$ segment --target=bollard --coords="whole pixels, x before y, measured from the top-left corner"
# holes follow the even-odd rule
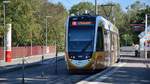
[[[57,56],[58,58],[57,46],[56,47],[56,54],[55,65],[55,73],[57,74],[58,73],[57,68]]]
[[[42,69],[41,77],[44,77],[44,71]],[[42,54],[42,66],[44,61],[44,56]]]
[[[5,55],[6,53],[5,60],[7,62],[11,62],[12,57],[11,46],[11,33],[12,35],[11,31],[12,27],[11,29],[11,24],[7,24],[6,27],[8,31],[7,30],[6,41],[6,48]]]
[[[24,75],[24,61],[25,61],[23,56],[22,63],[22,84],[25,84]]]
[[[41,47],[42,49],[42,58],[41,62],[43,63],[41,63],[43,66],[44,59],[43,50],[43,46]],[[44,77],[44,71],[42,69],[41,76],[42,77]]]

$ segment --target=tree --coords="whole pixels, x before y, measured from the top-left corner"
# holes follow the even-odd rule
[[[146,4],[139,2],[141,1],[138,1],[134,2],[132,5],[131,3],[130,9],[129,7],[127,13],[129,18],[130,18],[129,24],[145,24],[145,14],[149,14],[150,12],[150,7],[145,5]],[[131,31],[132,33],[133,38],[132,38],[134,43],[139,43],[139,40],[138,35],[143,31],[134,31],[134,27],[130,27],[132,26],[129,27],[133,30]],[[148,24],[150,21],[150,20],[148,20]]]
[[[4,32],[3,21],[3,17],[2,19],[3,15],[3,2],[4,1],[0,0],[0,46],[3,45],[3,40]]]
[[[33,38],[31,38],[35,36],[35,33],[33,32],[39,32],[39,26],[40,26],[37,22],[37,18],[34,17],[34,12],[35,14],[36,10],[37,12],[40,5],[41,0],[35,1],[37,0],[25,0],[23,1],[13,0],[12,3],[11,2],[8,8],[8,10],[7,17],[9,18],[6,18],[7,23],[12,23],[13,27],[11,28],[13,28],[12,33],[13,31],[13,37],[12,35],[13,41],[13,45],[16,46],[26,45],[30,45],[31,40],[38,38],[39,37]]]
[[[48,16],[52,16],[52,18],[48,18],[48,45],[54,45],[55,41],[54,38],[55,36],[54,31],[57,32],[58,37],[60,45],[61,45],[61,49],[63,49],[64,41],[64,35],[65,30],[64,26],[67,15],[68,15],[66,10],[62,4],[60,3],[54,4],[50,2],[47,0],[9,0],[12,2],[7,5],[6,12],[7,10],[6,17],[7,15],[6,22],[7,23],[11,23],[12,25],[12,32],[13,46],[18,46],[31,45],[31,41],[32,43],[32,45],[45,45],[45,25],[46,25],[45,21],[45,17]],[[4,35],[3,36],[3,15],[2,13],[3,9],[2,5],[0,5],[0,17],[1,19],[2,17],[2,23],[1,20],[0,18],[0,40],[3,42],[2,40]],[[1,4],[3,3],[0,3]]]
[[[132,32],[131,32],[132,30],[129,25],[129,23],[128,14],[127,14],[122,10],[120,5],[116,3],[108,3],[104,5],[98,5],[98,14],[106,18],[107,19],[116,26],[119,30],[120,37],[120,41],[121,45],[125,45],[127,44],[131,45],[133,41],[132,40]],[[126,43],[127,42],[129,43]]]
[[[94,10],[94,5],[92,3],[88,2],[80,2],[79,4],[72,6],[70,10],[69,9],[70,14],[74,14],[83,13],[85,10],[92,11]]]
[[[52,16],[49,18],[47,18],[48,22],[48,45],[55,45],[55,44],[57,40],[58,45],[57,45],[59,50],[63,50],[64,49],[64,45],[65,39],[64,40],[65,36],[64,38],[65,34],[65,30],[64,25],[66,21],[67,15],[68,15],[66,10],[62,4],[60,3],[55,4],[51,3],[45,3],[41,9],[42,12],[41,12],[43,16],[44,14],[43,18],[45,18],[45,16]],[[45,25],[45,23],[42,24]],[[44,30],[43,32],[45,32]],[[48,9],[45,9],[46,8]]]

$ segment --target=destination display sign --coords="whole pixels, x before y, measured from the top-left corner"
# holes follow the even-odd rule
[[[96,22],[86,21],[72,21],[72,26],[88,26],[96,24],[94,23]]]

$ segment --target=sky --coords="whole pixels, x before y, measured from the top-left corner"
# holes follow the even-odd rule
[[[124,11],[126,11],[126,7],[132,4],[136,1],[140,1],[141,2],[146,3],[146,5],[150,5],[150,0],[97,0],[97,3],[100,4],[104,4],[110,2],[119,3]],[[94,5],[94,1],[96,0],[48,0],[51,2],[56,3],[61,2],[68,11],[73,5],[80,3],[78,2],[86,2],[84,1],[92,2]]]

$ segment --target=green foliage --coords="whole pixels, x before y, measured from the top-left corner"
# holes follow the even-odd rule
[[[124,27],[126,21],[125,14],[121,9],[121,6],[118,4],[114,3],[112,7],[111,5],[113,4],[111,3],[107,3],[106,5],[108,6],[103,6],[99,5],[98,8],[98,14],[106,18],[111,21],[111,22],[117,26],[118,29],[119,27],[119,29]]]
[[[124,34],[120,37],[124,39],[120,39],[122,40],[122,45],[126,45],[126,46],[134,44],[133,43],[133,39],[131,38],[133,38],[132,34],[127,33],[125,34]]]
[[[119,29],[120,39],[120,44],[123,45],[132,45],[133,41],[133,37],[132,34],[133,36],[132,30],[129,25],[130,24],[130,20],[129,19],[128,14],[127,14],[124,12],[122,10],[120,5],[116,3],[113,3],[113,6],[98,6],[99,8],[99,15],[101,15],[108,19],[109,20]],[[109,4],[105,4],[108,5],[112,5],[112,3],[107,3]]]
[[[3,7],[2,0],[0,0],[0,45],[4,44],[3,43],[4,30],[3,23],[3,18],[1,18],[3,15]]]
[[[135,24],[133,23],[138,24],[145,24],[145,14],[150,14],[150,7],[145,5],[145,4],[138,1],[137,1],[131,5],[131,9],[130,7],[127,12],[129,19],[130,19],[129,24]],[[139,43],[139,42],[138,33],[139,35],[142,31],[139,32],[133,31],[134,27],[132,27],[130,26],[130,27],[132,30],[132,34],[133,38],[132,38],[134,43]],[[148,18],[148,24],[150,24],[150,20]]]
[[[64,26],[66,19],[67,15],[68,15],[66,10],[61,3],[53,4],[55,3],[48,2],[48,0],[10,0],[11,2],[7,4],[6,5],[6,23],[11,23],[12,25],[12,41],[13,46],[18,46],[31,45],[32,42],[32,45],[45,45],[45,36],[46,20],[46,16],[50,16],[51,17],[47,18],[48,22],[48,45],[53,45],[57,44],[59,50],[63,50],[64,48],[64,40],[65,30]],[[138,2],[133,3],[127,12],[123,12],[120,5],[116,3],[115,2],[113,7],[109,6],[105,7],[98,5],[98,14],[105,17],[106,18],[116,25],[119,30],[120,34],[121,45],[130,45],[134,42],[136,42],[140,39],[137,38],[138,33],[134,32],[130,25],[130,23],[144,23],[145,15],[146,13],[150,13],[150,8],[149,6],[145,6],[144,4],[137,1]],[[92,11],[94,10],[94,6],[92,3],[88,2],[80,2],[79,4],[72,6],[70,10],[69,9],[70,14],[75,14],[82,13],[86,10]],[[3,5],[2,0],[0,0],[0,45],[4,44],[3,43],[4,32],[8,31],[5,29],[4,31],[3,22],[4,21],[3,14]],[[107,3],[106,5],[111,5],[111,3]],[[150,20],[148,20],[148,23],[150,23]]]
[[[6,5],[6,23],[11,23],[12,25],[12,41],[13,46],[17,46],[32,45],[45,45],[45,35],[46,21],[45,23],[46,16],[51,16],[51,18],[47,18],[48,22],[48,45],[54,45],[56,40],[59,44],[58,45],[59,49],[63,49],[64,47],[64,34],[65,30],[64,26],[67,15],[67,12],[61,3],[55,4],[48,2],[48,0],[10,0],[11,2],[7,4]],[[0,1],[0,19],[1,17],[0,22],[0,37],[1,45],[2,45],[4,33],[3,23],[3,8],[2,1]],[[55,36],[57,36],[57,40],[56,38]]]
[[[8,23],[12,23],[13,27],[12,25],[13,31],[12,29],[13,33],[12,37],[13,41],[13,45],[15,46],[30,45],[31,40],[37,39],[36,38],[32,38],[36,32],[39,32],[39,28],[40,26],[37,22],[36,24],[37,18],[35,18],[34,14],[37,10],[38,11],[39,6],[40,2],[40,0],[39,1],[33,0],[22,0],[24,1],[18,0],[12,0],[10,4],[8,4],[6,16],[7,16],[6,21]],[[38,35],[36,35],[37,37],[38,39]],[[39,5],[36,5],[37,4]]]
[[[69,12],[71,13],[69,14],[78,14],[79,12],[82,13],[86,10],[93,11],[94,7],[94,5],[92,3],[88,2],[80,2],[79,4],[72,6]]]
[[[68,16],[67,12],[62,5],[63,4],[57,3],[59,4],[55,4],[49,3],[47,6],[48,10],[44,10],[48,12],[44,12],[46,13],[42,15],[44,15],[51,16],[47,18],[48,22],[48,35],[49,33],[48,38],[48,44],[51,45],[55,45],[56,42],[59,50],[63,50],[64,48],[64,41],[65,43],[64,39],[65,31],[64,25],[66,20],[67,14]],[[42,9],[43,11],[44,6]]]

